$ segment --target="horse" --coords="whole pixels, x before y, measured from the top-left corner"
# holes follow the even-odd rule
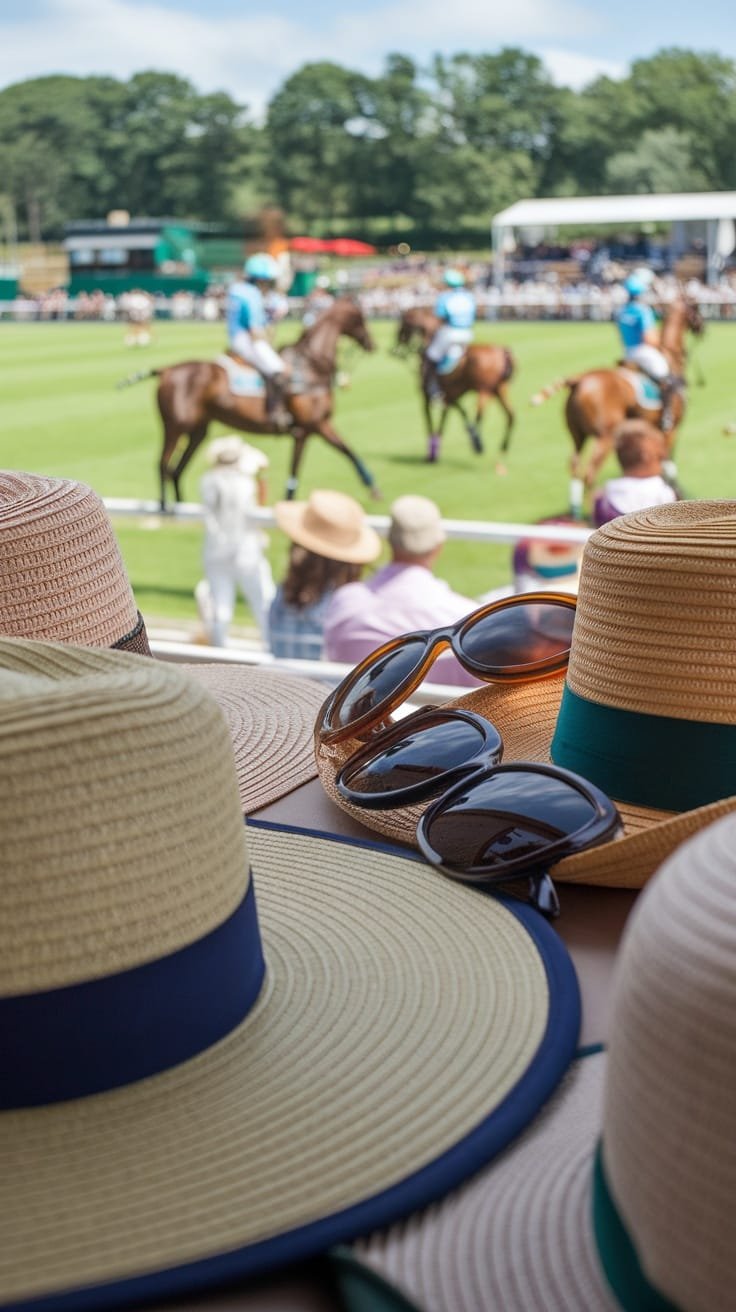
[[[515,364],[512,354],[506,347],[490,344],[473,344],[467,347],[453,369],[439,376],[443,407],[439,423],[436,427],[433,421],[429,367],[424,352],[442,323],[429,307],[413,307],[402,313],[393,354],[404,356],[418,338],[421,357],[420,378],[428,440],[427,461],[437,461],[449,409],[456,409],[461,416],[473,449],[479,455],[483,449],[480,427],[487,401],[495,396],[506,415],[506,425],[496,466],[497,474],[506,474],[506,468],[501,458],[508,450],[515,420],[515,416],[507,395],[507,385],[514,372]],[[470,390],[477,394],[475,421],[469,420],[460,399]]]
[[[190,361],[134,374],[117,385],[123,387],[158,376],[157,402],[163,425],[163,445],[159,463],[161,508],[166,509],[166,480],[171,479],[177,501],[181,500],[181,475],[201,443],[205,440],[210,423],[217,420],[231,428],[250,433],[292,436],[293,451],[285,498],[292,499],[297,491],[299,470],[308,436],[315,432],[350,460],[374,500],[382,496],[369,469],[338,433],[331,422],[338,339],[346,335],[368,352],[376,349],[359,306],[351,297],[340,298],[293,344],[280,352],[290,369],[289,394],[284,400],[292,421],[288,428],[280,427],[269,418],[264,388],[254,395],[237,395],[231,391],[227,367],[214,361]],[[182,436],[187,440],[176,464],[172,466],[172,458]]]
[[[571,500],[573,513],[580,514],[584,488],[590,489],[603,463],[613,448],[615,429],[627,418],[642,417],[661,428],[662,401],[641,399],[636,385],[638,377],[645,380],[634,365],[623,362],[618,367],[594,370],[559,380],[538,392],[531,399],[531,404],[539,405],[564,387],[569,389],[565,407],[565,419],[574,444],[574,453],[571,459]],[[669,364],[670,374],[682,381],[671,401],[672,426],[664,433],[666,450],[666,475],[677,491],[676,468],[672,459],[676,435],[684,416],[686,405],[684,373],[686,359],[685,334],[687,329],[698,337],[704,332],[704,322],[697,305],[682,295],[670,304],[663,318],[660,346]],[[582,450],[588,436],[596,440],[585,469],[582,464]]]

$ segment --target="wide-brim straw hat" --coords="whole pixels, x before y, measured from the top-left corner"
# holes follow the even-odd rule
[[[503,687],[489,685],[448,704],[476,711],[497,725],[504,742],[503,761],[552,761],[587,778],[615,800],[624,824],[624,836],[550,866],[553,877],[573,882],[640,888],[678,843],[736,807],[736,501],[703,501],[674,503],[620,517],[593,533],[585,546],[569,667],[565,677]],[[382,812],[357,808],[341,799],[333,783],[339,767],[360,744],[350,740],[316,750],[320,778],[330,797],[360,821],[395,840],[413,844],[422,806]]]
[[[328,490],[314,490],[306,502],[288,501],[277,502],[273,508],[277,524],[295,543],[327,558],[347,563],[369,563],[377,558],[381,549],[381,539],[374,529],[366,523],[363,509],[355,499],[338,491]]]
[[[577,981],[568,954],[550,927],[527,906],[454,884],[416,858],[382,846],[243,822],[230,745],[219,710],[204,688],[172,665],[90,648],[0,639],[0,1066],[0,1305],[37,1310],[124,1306],[274,1269],[385,1224],[445,1193],[507,1144],[552,1092],[574,1052],[579,1020]]]
[[[426,1312],[671,1312],[713,1312],[734,1306],[736,1156],[733,1151],[736,1052],[736,817],[725,817],[682,845],[659,872],[636,906],[627,929],[614,981],[609,1054],[588,1055],[575,1062],[552,1100],[519,1142],[470,1182],[424,1212],[355,1244],[351,1256],[337,1258],[347,1309],[392,1312],[415,1306]]]
[[[107,511],[98,494],[78,481],[21,472],[0,471],[0,635],[68,642],[91,647],[108,647],[150,655],[148,641]],[[324,696],[324,686],[308,679],[238,666],[212,664],[182,666],[206,686],[218,702],[228,723],[236,759],[243,810],[248,813],[273,802],[316,776],[312,745],[314,717]]]

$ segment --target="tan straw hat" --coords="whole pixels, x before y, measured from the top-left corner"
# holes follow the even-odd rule
[[[73,646],[0,639],[0,1155],[0,1305],[46,1309],[121,1307],[280,1267],[394,1220],[440,1196],[486,1162],[524,1127],[556,1085],[575,1049],[580,1005],[574,969],[556,934],[526,906],[458,886],[414,858],[388,848],[243,821],[228,737],[219,710],[203,687],[170,664]]]
[[[388,539],[391,546],[395,550],[418,555],[424,555],[444,543],[446,536],[438,506],[431,499],[418,495],[404,495],[395,500],[391,506]]]
[[[0,472],[0,634],[69,642],[92,647],[114,647],[150,655],[147,637],[104,504],[92,489],[77,481],[15,472]],[[307,679],[231,665],[189,665],[181,667],[207,686],[226,716],[235,752],[243,807],[246,814],[274,801],[316,776],[312,746],[314,716],[324,696],[324,686]]]
[[[366,522],[364,511],[355,499],[341,492],[330,490],[314,490],[306,502],[288,501],[277,502],[273,508],[277,524],[294,542],[324,557],[348,563],[367,563],[376,559],[381,549],[381,538]]]
[[[666,505],[620,517],[593,533],[585,547],[568,676],[502,687],[489,685],[448,704],[472,709],[495,723],[504,741],[503,761],[552,761],[587,778],[615,800],[624,822],[624,837],[567,858],[550,868],[554,877],[575,882],[639,888],[681,840],[736,807],[736,501],[700,501]],[[360,810],[339,798],[333,782],[338,768],[359,744],[350,740],[318,751],[319,774],[329,795],[359,820],[396,840],[413,843],[421,806],[390,811]]]
[[[625,935],[615,979],[609,1052],[576,1060],[558,1093],[515,1147],[461,1189],[402,1224],[358,1242],[353,1251],[362,1264],[391,1281],[424,1312],[658,1312],[713,1312],[733,1308],[736,1243],[734,1116],[736,1064],[736,817],[725,817],[682,845],[668,860],[636,906]],[[366,1289],[365,1272],[348,1261],[341,1264],[347,1307],[388,1311],[407,1305],[368,1276],[369,1299],[352,1299]]]
[[[150,654],[144,623],[137,608],[110,522],[100,498],[85,483],[15,471],[0,471],[0,634],[64,641],[98,647],[114,647]]]

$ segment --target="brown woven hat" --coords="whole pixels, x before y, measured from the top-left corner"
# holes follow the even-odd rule
[[[137,609],[110,521],[99,497],[85,483],[15,471],[0,471],[0,634],[64,641],[97,647],[113,647],[150,654],[144,623]]]
[[[341,492],[330,490],[314,490],[306,502],[288,501],[277,502],[274,509],[277,524],[294,542],[324,557],[348,563],[367,563],[376,559],[381,549],[381,538],[366,522],[364,510],[355,499]]]
[[[552,761],[589,779],[615,800],[624,822],[624,837],[563,860],[551,869],[555,878],[584,883],[640,888],[665,857],[685,838],[736,806],[736,501],[679,502],[620,517],[592,534],[585,547],[568,676],[506,687],[488,685],[449,704],[473,709],[493,722],[503,735],[504,760]],[[340,798],[334,786],[334,775],[358,744],[351,740],[317,750],[318,771],[328,794],[363,823],[399,841],[413,843],[421,806],[391,811],[360,810]]]
[[[91,647],[113,647],[150,655],[146,633],[104,503],[92,489],[77,481],[4,471],[0,475],[0,634],[69,642]],[[234,666],[182,666],[209,689],[225,714],[234,746],[243,809],[247,814],[274,801],[316,776],[312,747],[313,720],[324,693],[323,686],[308,679]]]
[[[122,1307],[281,1267],[423,1206],[485,1163],[525,1126],[558,1082],[576,1048],[580,1003],[572,964],[557,935],[527,907],[455,886],[414,857],[386,847],[243,821],[230,743],[220,711],[203,686],[169,663],[69,645],[0,638],[0,1305],[46,1312]]]
[[[460,1190],[397,1226],[357,1242],[351,1259],[338,1258],[348,1308],[386,1312],[407,1308],[404,1295],[425,1312],[643,1312],[707,1312],[734,1307],[736,1155],[733,1150],[736,1067],[736,816],[725,817],[686,842],[670,857],[637,904],[626,931],[615,978],[609,1051],[577,1060],[552,1101],[517,1144]],[[393,1282],[393,1292],[373,1277]]]

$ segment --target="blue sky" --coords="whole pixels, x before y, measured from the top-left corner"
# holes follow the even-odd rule
[[[668,0],[545,0],[344,0],[341,6],[327,0],[137,0],[0,0],[0,86],[44,73],[105,73],[123,77],[147,67],[183,73],[202,91],[224,89],[259,113],[282,80],[307,60],[328,59],[372,73],[378,70],[387,51],[398,50],[422,61],[434,52],[486,51],[515,43],[540,55],[557,81],[578,87],[601,72],[620,77],[631,60],[670,45],[722,52],[736,59],[736,5],[733,0],[710,0],[684,8]]]

